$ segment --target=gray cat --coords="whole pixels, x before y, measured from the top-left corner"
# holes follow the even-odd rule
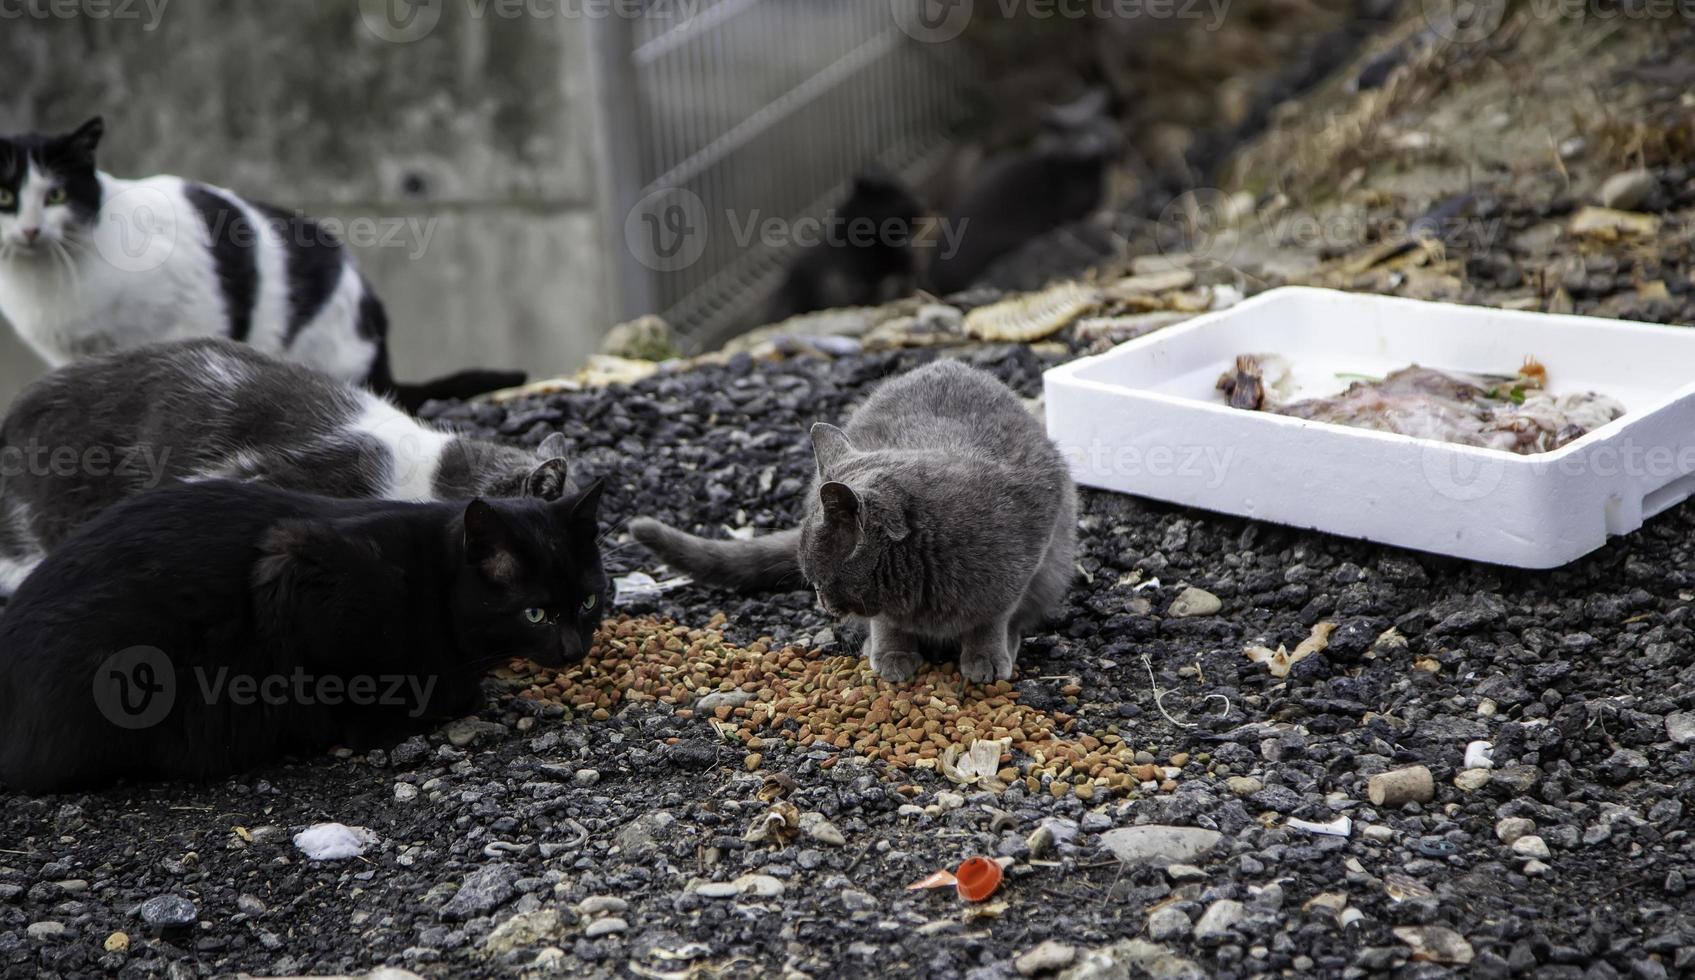
[[[747,590],[775,588],[802,578],[814,587],[826,612],[870,621],[865,652],[877,674],[894,683],[911,679],[922,665],[926,648],[957,651],[963,676],[976,684],[1010,678],[1023,633],[1051,614],[1073,577],[1077,494],[1061,455],[1015,394],[987,372],[945,360],[883,383],[853,415],[845,430],[820,422],[811,429],[817,472],[800,527],[745,542],[697,539],[646,517],[631,523],[633,535],[671,566],[703,582]]]
[[[36,564],[73,530],[124,497],[170,482],[221,479],[253,481],[331,497],[420,501],[529,496],[552,500],[569,494],[564,438],[555,432],[535,453],[470,439],[424,425],[369,391],[231,341],[208,339],[150,345],[72,363],[36,382],[19,397],[0,426],[0,597],[12,593]]]

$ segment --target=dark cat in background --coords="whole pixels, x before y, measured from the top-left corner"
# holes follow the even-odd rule
[[[557,502],[524,499],[423,504],[322,498],[260,485],[214,481],[149,492],[112,507],[56,550],[25,583],[0,621],[0,782],[27,792],[56,792],[130,779],[208,779],[239,772],[282,755],[334,747],[372,748],[479,707],[482,672],[513,657],[558,667],[584,658],[602,615],[607,584],[598,549],[599,485]]]
[[[949,210],[945,224],[961,231],[957,248],[937,254],[927,273],[929,284],[940,296],[964,291],[978,282],[998,259],[1054,229],[1088,218],[1103,202],[1107,176],[1122,147],[1122,137],[1105,92],[1098,89],[1075,102],[1045,110],[1040,135],[1031,148],[1002,154],[986,161]]]
[[[791,263],[780,286],[764,312],[762,323],[775,323],[800,314],[843,307],[879,305],[910,294],[915,288],[919,271],[912,242],[925,209],[910,189],[893,175],[873,171],[856,177],[846,199],[828,215],[822,240],[803,249]]]
[[[370,392],[303,367],[267,357],[248,345],[211,339],[154,345],[75,362],[34,383],[18,398],[0,426],[0,599],[14,590],[36,563],[78,526],[120,499],[164,483],[219,478],[260,482],[326,496],[420,501],[532,495],[552,500],[569,492],[564,438],[555,434],[534,452],[469,439],[422,424]]]

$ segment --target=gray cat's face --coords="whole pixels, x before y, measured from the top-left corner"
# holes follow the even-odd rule
[[[855,466],[856,452],[840,429],[821,423],[813,427],[813,441],[819,469],[818,498],[804,519],[798,557],[801,573],[816,591],[822,608],[837,616],[874,617],[905,605],[903,592],[891,574],[891,554],[908,536],[904,495],[893,480],[869,467]]]

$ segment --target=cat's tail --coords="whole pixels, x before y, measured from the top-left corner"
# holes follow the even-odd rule
[[[404,410],[414,414],[427,402],[433,400],[465,400],[502,389],[516,387],[526,382],[527,376],[524,372],[481,369],[463,371],[430,381],[412,384],[392,383],[385,394],[391,394]]]
[[[702,583],[746,592],[786,590],[806,587],[796,558],[801,532],[796,528],[746,540],[712,540],[689,535],[650,518],[636,518],[629,526],[634,537],[672,568]]]

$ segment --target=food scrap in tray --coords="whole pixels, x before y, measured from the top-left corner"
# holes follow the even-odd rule
[[[1594,392],[1577,392],[1556,396],[1547,390],[1547,370],[1532,356],[1513,375],[1482,375],[1410,365],[1380,378],[1356,376],[1344,391],[1328,397],[1291,400],[1290,362],[1278,355],[1242,354],[1218,380],[1217,388],[1232,407],[1523,454],[1534,454],[1554,450],[1623,415],[1625,407],[1614,398]]]

